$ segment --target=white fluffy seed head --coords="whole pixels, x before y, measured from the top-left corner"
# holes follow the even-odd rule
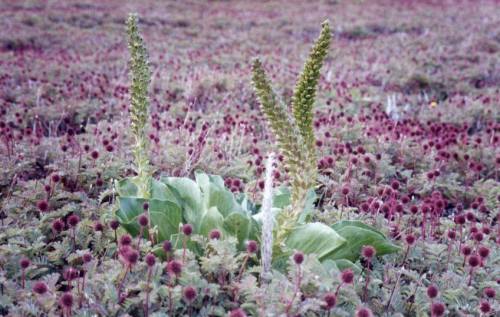
[[[262,260],[262,276],[264,280],[269,279],[271,272],[273,237],[273,228],[274,222],[272,210],[273,198],[273,167],[275,158],[274,153],[270,153],[267,157],[264,190],[262,208],[263,220],[262,229],[262,244],[261,248]]]

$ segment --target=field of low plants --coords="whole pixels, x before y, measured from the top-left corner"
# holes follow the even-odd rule
[[[1,0],[0,6],[0,316],[116,316],[163,317],[182,316],[371,317],[500,316],[500,2],[492,0],[462,1],[443,0],[193,1]]]

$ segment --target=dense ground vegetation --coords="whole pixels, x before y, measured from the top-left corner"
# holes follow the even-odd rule
[[[198,1],[125,3],[121,1],[2,1],[0,5],[0,174],[0,315],[15,316],[382,316],[497,316],[500,310],[500,30],[500,5],[494,1],[319,1],[306,1]],[[314,148],[315,171],[300,183],[315,184],[314,190],[299,193],[306,199],[299,220],[315,226],[287,238],[288,250],[280,253],[282,245],[273,245],[273,270],[262,275],[263,253],[260,227],[265,206],[277,213],[294,205],[294,175],[300,171],[279,148],[280,135],[266,120],[273,111],[265,108],[262,90],[253,88],[258,76],[266,73],[278,100],[288,106],[297,101],[293,88],[324,20],[330,20],[331,42],[321,69],[312,118],[314,138],[304,135],[304,151]],[[133,108],[126,25],[129,12],[137,12],[149,62],[149,112]],[[300,252],[322,241],[310,239],[318,232],[335,232],[352,242],[351,247],[323,252]],[[134,186],[140,166],[144,177],[154,177],[147,189]],[[155,223],[154,213],[168,209],[173,216]],[[275,152],[274,164],[265,166],[269,154]],[[137,136],[143,130],[145,143],[138,145]],[[274,186],[272,198],[263,191]]]

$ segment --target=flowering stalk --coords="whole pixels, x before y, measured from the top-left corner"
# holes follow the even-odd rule
[[[279,101],[273,90],[260,61],[256,59],[252,68],[253,75],[252,80],[263,112],[276,139],[279,148],[284,157],[284,163],[289,175],[291,187],[291,206],[282,211],[277,218],[277,229],[274,240],[273,253],[280,253],[283,244],[289,234],[295,227],[300,214],[303,210],[308,191],[316,185],[317,170],[316,145],[313,127],[313,107],[322,64],[327,54],[331,36],[328,22],[323,22],[320,35],[310,52],[309,57],[295,87],[294,94],[292,98],[292,117],[289,113],[288,107]]]
[[[292,109],[293,117],[289,115],[289,111],[286,106],[279,101],[275,94],[259,60],[255,61],[253,65],[253,82],[255,90],[261,104],[261,108],[277,140],[278,145],[285,158],[285,164],[289,173],[292,190],[292,208],[286,212],[288,218],[295,220],[298,213],[302,211],[305,198],[309,189],[315,186],[317,170],[316,147],[313,126],[313,107],[316,95],[316,87],[318,83],[322,64],[327,54],[331,36],[328,22],[324,22],[319,37],[311,51],[295,87],[292,99]]]
[[[302,278],[301,269],[301,264],[303,263],[304,259],[304,254],[301,252],[296,252],[293,256],[293,261],[295,262],[297,270],[296,273],[296,282],[293,296],[286,307],[285,311],[287,316],[289,316],[290,308],[291,310],[294,301],[301,289],[301,282]]]
[[[151,76],[149,66],[146,49],[142,38],[139,33],[137,23],[137,15],[130,15],[127,21],[127,28],[129,49],[131,56],[130,64],[132,77],[131,96],[131,106],[130,110],[131,128],[135,141],[133,152],[135,160],[137,178],[138,196],[142,198],[150,198],[151,174],[148,155],[149,141],[146,132],[146,126],[149,113],[149,105],[148,88]]]

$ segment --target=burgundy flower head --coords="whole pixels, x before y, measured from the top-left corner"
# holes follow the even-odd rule
[[[405,239],[406,243],[410,246],[414,244],[416,240],[415,236],[413,234],[409,234],[407,235],[406,235]]]
[[[209,238],[212,240],[216,240],[220,239],[221,235],[221,232],[219,230],[215,229],[213,229],[209,234]]]
[[[369,260],[375,256],[376,252],[375,248],[373,246],[367,245],[365,246],[363,246],[361,252],[362,256],[367,260]]]
[[[247,317],[246,313],[240,308],[235,309],[231,310],[230,314],[229,312],[229,317]]]
[[[37,207],[40,212],[47,212],[49,208],[49,204],[48,204],[47,200],[41,200],[37,202]]]
[[[113,230],[117,230],[119,226],[120,225],[118,220],[111,220],[109,224],[110,228]]]
[[[373,315],[372,311],[368,308],[362,307],[357,310],[355,316],[358,317],[372,317]]]
[[[337,298],[335,294],[333,293],[328,293],[324,296],[324,300],[326,304],[326,308],[329,310],[336,306]]]
[[[189,236],[192,234],[193,230],[193,228],[191,224],[184,224],[182,227],[182,231],[184,235]]]
[[[66,309],[68,309],[72,307],[73,305],[73,295],[69,292],[65,292],[60,298],[59,302],[60,306]]]
[[[182,263],[176,260],[171,260],[173,261],[168,262],[167,267],[167,272],[172,275],[179,276],[182,272]]]
[[[149,222],[148,216],[145,214],[141,214],[138,218],[138,222],[140,226],[144,227],[148,226]]]
[[[482,302],[481,300],[480,306],[480,310],[483,314],[487,314],[488,313],[491,311],[491,306],[489,302],[483,300]]]
[[[350,269],[345,269],[341,274],[341,278],[342,282],[346,284],[350,284],[353,282],[354,278],[354,274],[352,270]]]
[[[488,287],[486,288],[485,288],[483,292],[486,297],[490,298],[494,298],[496,297],[496,293],[495,289],[491,288],[492,287]]]
[[[21,259],[19,263],[22,269],[26,269],[30,266],[31,262],[28,258],[25,257]]]
[[[304,260],[304,254],[302,252],[298,251],[294,253],[293,258],[294,262],[298,265],[302,264]]]
[[[82,257],[83,262],[85,263],[89,263],[92,259],[92,254],[90,253],[85,253]]]
[[[58,219],[57,219],[52,222],[52,230],[55,232],[61,232],[64,228],[64,222],[62,220]]]
[[[434,302],[431,306],[431,310],[432,316],[440,317],[444,315],[446,309],[444,304],[440,302]]]
[[[148,254],[147,254],[145,258],[145,263],[146,261],[147,266],[151,267],[154,266],[155,262],[156,262],[156,258],[154,254],[150,253]]]
[[[252,254],[257,252],[258,248],[258,245],[256,241],[252,240],[251,240],[247,242],[247,249],[246,247],[247,252]]]
[[[41,295],[45,294],[48,290],[48,289],[47,285],[43,282],[39,281],[40,282],[36,282],[33,287],[33,292],[39,295]]]
[[[120,244],[122,246],[127,246],[131,244],[132,243],[132,239],[130,235],[126,234],[124,234],[124,235],[120,237],[119,245]]]
[[[80,222],[80,218],[77,215],[73,214],[72,215],[68,217],[67,221],[69,226],[74,227],[76,227],[79,222]]]
[[[185,300],[189,303],[193,302],[196,298],[197,296],[197,292],[195,288],[191,286],[188,286],[184,288],[183,292],[183,296]]]
[[[479,256],[475,255],[471,255],[469,258],[468,262],[471,267],[476,267],[480,264],[480,260]]]
[[[428,297],[432,299],[436,298],[439,292],[437,286],[433,284],[432,284],[427,287],[427,293]]]
[[[172,245],[171,241],[167,240],[166,239],[163,243],[162,247],[165,253],[171,252],[172,250]]]

